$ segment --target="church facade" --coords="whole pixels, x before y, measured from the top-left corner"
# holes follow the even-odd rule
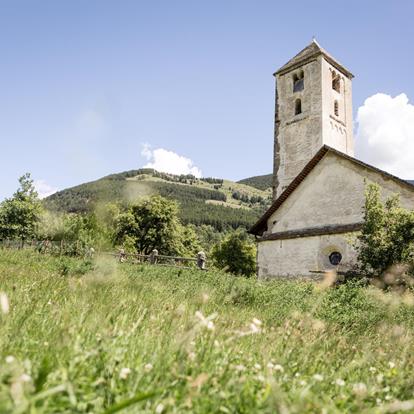
[[[355,241],[362,225],[366,183],[370,182],[380,184],[384,197],[399,193],[402,205],[407,208],[414,208],[414,186],[409,183],[354,158],[353,122],[352,117],[352,74],[314,41],[275,73],[276,87],[273,188],[273,204],[249,232],[256,235],[258,243],[258,278],[303,276],[317,278],[327,270],[334,269],[343,272],[350,270],[356,263]]]

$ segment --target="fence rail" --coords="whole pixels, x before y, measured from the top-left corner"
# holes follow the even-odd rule
[[[121,249],[117,252],[97,252],[92,248],[82,246],[78,241],[70,242],[63,240],[59,241],[41,240],[25,240],[5,239],[0,241],[0,248],[7,249],[31,249],[36,250],[40,253],[45,253],[63,255],[67,254],[72,255],[80,255],[86,257],[91,257],[97,254],[111,256],[117,259],[120,263],[127,262],[135,264],[148,264],[160,266],[176,267],[192,269],[196,267],[202,270],[206,270],[206,257],[204,252],[199,252],[196,257],[187,257],[163,255],[159,254],[156,248],[150,254],[128,253]]]

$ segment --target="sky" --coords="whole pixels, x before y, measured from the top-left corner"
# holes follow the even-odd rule
[[[237,180],[254,175],[269,174],[272,170],[274,99],[274,72],[316,37],[317,41],[355,75],[353,85],[354,131],[356,138],[356,156],[403,178],[414,179],[414,24],[414,0],[331,2],[322,0],[288,2],[252,0],[167,1],[91,0],[0,0],[0,199],[11,196],[18,186],[18,177],[30,171],[41,196],[109,174],[148,166],[176,173],[189,173]]]

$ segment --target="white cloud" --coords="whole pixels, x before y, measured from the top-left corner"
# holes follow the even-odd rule
[[[43,199],[55,193],[58,189],[51,186],[44,180],[40,179],[41,180],[35,180],[33,184],[37,192],[38,192],[39,198]]]
[[[378,93],[366,99],[364,103],[358,110],[357,119],[358,125],[356,141],[356,151],[359,158],[388,172],[405,179],[414,179],[414,105],[410,104],[407,96],[403,93],[393,98],[388,94]]]
[[[198,178],[202,176],[202,173],[200,169],[194,165],[193,161],[172,151],[167,150],[163,148],[151,149],[150,145],[144,144],[140,154],[149,162],[143,168],[152,168],[160,172],[164,172],[178,175],[183,174],[191,174]]]

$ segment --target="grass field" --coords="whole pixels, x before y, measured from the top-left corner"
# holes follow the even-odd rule
[[[325,289],[321,286],[303,282],[271,282],[265,283],[233,277],[214,271],[206,272],[121,264],[102,259],[93,264],[73,259],[42,256],[26,251],[0,252],[0,413],[256,413],[375,413],[414,412],[414,341],[414,313],[411,296],[397,296],[354,286]]]

